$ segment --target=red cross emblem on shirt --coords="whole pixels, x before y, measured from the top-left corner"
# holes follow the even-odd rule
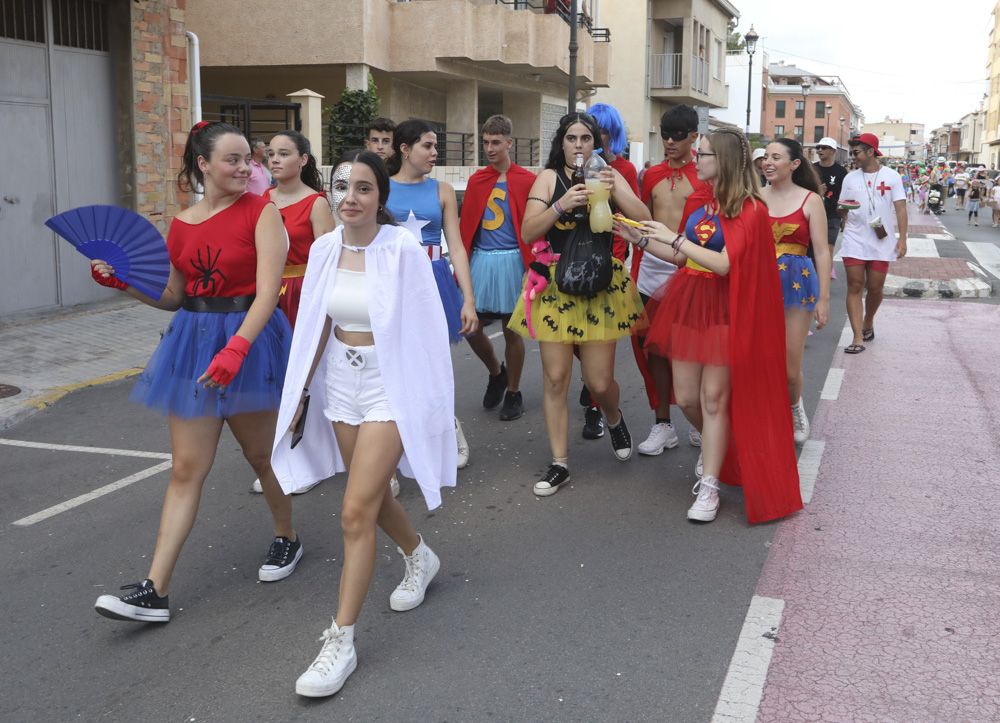
[[[891,187],[887,186],[883,180],[876,188],[880,193],[883,198],[887,191],[891,190]]]

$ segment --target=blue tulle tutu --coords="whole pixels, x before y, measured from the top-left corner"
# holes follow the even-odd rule
[[[237,375],[229,385],[221,389],[208,389],[196,381],[205,371],[213,358],[237,331],[245,318],[246,312],[215,313],[207,312],[192,312],[182,309],[175,313],[160,342],[130,395],[130,399],[162,413],[183,418],[208,417],[226,418],[237,414],[278,409],[289,352],[292,332],[284,313],[277,309],[253,344]]]
[[[517,303],[522,287],[525,270],[522,256],[520,250],[516,248],[507,250],[474,250],[470,262],[470,269],[478,313],[507,316],[512,313]]]
[[[785,308],[799,308],[809,311],[814,311],[819,295],[819,281],[813,261],[808,256],[800,255],[784,254],[777,259]]]
[[[461,310],[463,303],[463,298],[453,275],[448,261],[444,258],[431,261],[436,283],[444,310],[448,327],[449,338],[453,344],[461,341],[463,337],[460,332],[462,326],[461,317]]]

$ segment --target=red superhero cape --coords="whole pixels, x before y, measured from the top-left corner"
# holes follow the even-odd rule
[[[720,216],[730,267],[729,279],[730,323],[729,333],[731,390],[730,401],[731,440],[720,477],[725,483],[743,486],[748,523],[758,523],[784,517],[802,508],[787,386],[784,308],[767,208],[761,200],[747,199],[736,218]],[[713,197],[711,187],[707,185],[689,196],[681,223],[682,228],[692,211],[711,202]]]
[[[460,221],[461,236],[467,252],[471,256],[473,242],[489,197],[500,176],[499,172],[490,166],[486,166],[473,174],[469,179],[463,200]],[[525,268],[534,260],[530,247],[535,239],[524,240],[521,236],[521,227],[528,195],[536,177],[534,173],[512,163],[506,174],[508,201],[514,227]]]
[[[663,180],[670,178],[673,184],[675,176],[679,177],[683,174],[695,191],[707,184],[698,180],[694,162],[692,161],[679,168],[669,167],[667,160],[648,169],[643,177],[641,200],[649,206],[653,188]],[[632,347],[637,366],[643,379],[650,407],[654,411],[659,407],[659,399],[655,385],[648,368],[648,357],[640,342],[638,337],[632,335]],[[634,246],[631,268],[632,280],[637,282],[640,264],[644,251]]]
[[[637,178],[637,172],[634,165],[622,156],[618,156],[609,165],[614,169],[622,176],[636,196],[639,197],[639,190]],[[621,235],[613,234],[613,256],[621,260],[624,265],[628,252],[628,243]]]

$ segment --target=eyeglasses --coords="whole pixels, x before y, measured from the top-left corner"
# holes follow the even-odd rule
[[[680,130],[669,131],[661,130],[661,137],[665,140],[671,140],[675,142],[680,142],[686,139],[692,131]]]
[[[708,152],[696,151],[695,155],[697,160],[699,160],[703,157],[716,156],[717,154],[713,152]]]

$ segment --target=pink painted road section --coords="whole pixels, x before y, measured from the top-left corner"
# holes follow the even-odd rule
[[[759,721],[1000,721],[1000,391],[996,361],[1000,356],[1000,308],[952,301],[886,301],[877,316],[876,339],[856,357],[837,352],[833,364],[846,369],[839,399],[820,402],[811,437],[826,443],[811,505],[779,526],[756,595],[784,600],[785,605],[759,711]]]

